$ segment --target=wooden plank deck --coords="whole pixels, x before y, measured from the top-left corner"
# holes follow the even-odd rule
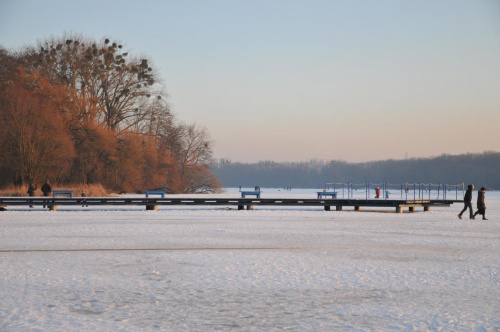
[[[429,211],[431,207],[448,207],[454,203],[464,202],[460,200],[444,200],[440,199],[430,200],[414,200],[370,199],[304,199],[282,198],[196,198],[189,197],[161,198],[99,197],[0,197],[0,206],[47,206],[53,211],[57,210],[57,206],[132,206],[144,206],[149,210],[157,210],[159,206],[237,206],[239,210],[247,209],[251,210],[256,206],[293,207],[320,207],[329,212],[333,206],[335,210],[340,211],[345,207],[353,207],[358,212],[362,207],[381,208],[390,208],[395,209],[397,213],[403,212],[403,209],[407,208],[412,212],[417,208],[424,208],[424,211]]]

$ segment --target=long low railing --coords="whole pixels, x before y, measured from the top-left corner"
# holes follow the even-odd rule
[[[448,193],[454,192],[454,200],[462,200],[465,190],[464,183],[450,184],[442,183],[438,184],[426,183],[410,183],[408,182],[396,184],[392,184],[387,182],[377,183],[373,183],[367,182],[363,183],[343,182],[325,182],[325,190],[331,190],[337,192],[340,198],[359,198],[363,197],[368,200],[376,195],[376,188],[380,188],[380,199],[391,199],[396,192],[400,194],[400,199],[410,199],[417,200],[428,199],[447,200]]]

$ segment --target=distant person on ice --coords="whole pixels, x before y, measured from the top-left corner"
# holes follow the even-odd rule
[[[42,185],[41,189],[43,193],[43,196],[49,196],[52,191],[52,188],[48,180]]]
[[[485,195],[486,189],[483,187],[478,191],[477,206],[478,211],[474,214],[472,219],[474,219],[477,214],[481,214],[483,216],[482,220],[487,220],[485,216],[485,212],[486,208],[485,203]]]
[[[35,193],[36,188],[37,190],[36,186],[34,186],[30,181],[27,192],[30,197],[33,197]]]
[[[35,190],[37,189],[36,186],[34,186],[30,181],[27,192],[30,197],[33,197],[35,194]],[[34,207],[32,206],[34,205],[30,205],[30,208]]]
[[[380,196],[380,189],[378,186],[375,190],[375,198],[377,198],[377,200]]]
[[[472,193],[474,189],[474,185],[472,184],[470,184],[464,196],[464,206],[463,210],[458,214],[458,216],[461,220],[464,212],[469,208],[470,218],[471,219],[475,218],[473,216],[472,197]]]
[[[43,192],[43,196],[49,196],[52,191],[52,189],[51,185],[50,185],[48,180],[42,185],[41,190]],[[42,206],[45,208],[46,206],[47,205]]]

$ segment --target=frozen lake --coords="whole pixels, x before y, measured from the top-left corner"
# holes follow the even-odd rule
[[[323,331],[342,330],[355,331],[408,330],[499,331],[500,324],[500,192],[486,192],[487,221],[458,219],[462,204],[416,213],[325,211],[321,209],[295,209],[257,208],[252,211],[238,211],[233,208],[160,207],[160,211],[146,211],[139,207],[126,209],[61,207],[55,212],[19,207],[0,214],[0,331],[118,331],[306,330]],[[312,194],[314,190],[289,192],[263,189],[264,194],[293,197]],[[225,195],[237,198],[237,191],[230,190]]]

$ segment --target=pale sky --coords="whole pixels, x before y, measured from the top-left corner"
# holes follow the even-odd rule
[[[149,55],[159,71],[169,96],[169,102],[178,119],[206,127],[215,143],[215,157],[244,162],[256,162],[262,160],[287,161],[305,161],[313,158],[344,160],[351,162],[436,156],[443,153],[457,154],[500,150],[500,0],[301,0],[219,0],[137,1],[0,0],[0,46],[15,50],[53,36],[62,37],[64,33],[77,33],[98,40],[105,37],[121,42],[133,55]]]

